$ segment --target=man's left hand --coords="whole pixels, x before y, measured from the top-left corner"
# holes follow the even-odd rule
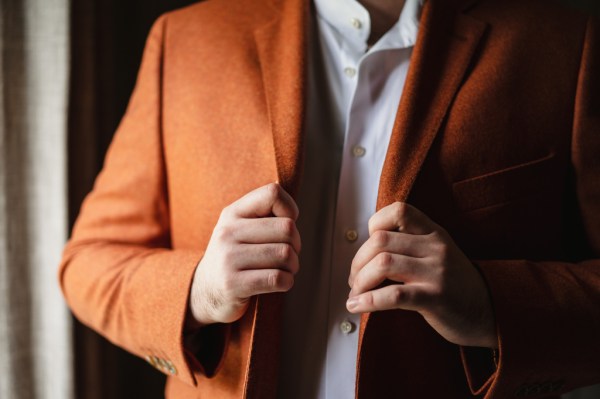
[[[447,340],[458,345],[498,348],[494,317],[489,292],[481,274],[457,246],[445,230],[433,222],[419,210],[405,203],[397,202],[379,210],[369,221],[369,239],[361,246],[352,262],[349,284],[352,289],[346,306],[351,313],[360,313],[394,309],[418,311],[432,327]],[[387,280],[392,284],[381,285]]]

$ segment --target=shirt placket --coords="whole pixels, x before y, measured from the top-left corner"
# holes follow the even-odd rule
[[[353,397],[354,386],[346,381],[336,381],[336,376],[345,375],[354,375],[356,368],[356,354],[358,343],[358,327],[361,315],[350,314],[344,306],[349,290],[348,281],[352,259],[360,247],[368,237],[368,220],[370,216],[365,196],[361,189],[364,178],[369,174],[366,167],[369,160],[368,150],[361,144],[363,132],[353,120],[363,118],[364,109],[354,108],[355,97],[360,91],[360,72],[362,57],[356,46],[351,47],[346,43],[342,52],[340,65],[344,90],[347,96],[344,143],[338,190],[334,231],[332,275],[330,281],[330,290],[328,330],[330,338],[327,347],[327,398]],[[362,27],[357,17],[352,23]],[[348,368],[342,372],[341,368]]]

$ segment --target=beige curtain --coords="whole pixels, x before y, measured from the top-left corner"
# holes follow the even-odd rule
[[[59,291],[56,274],[61,250],[67,233],[66,172],[66,111],[68,64],[68,0],[1,0],[0,5],[0,278],[0,398],[13,399],[43,398],[54,399],[68,399],[72,397],[71,325],[70,318]]]

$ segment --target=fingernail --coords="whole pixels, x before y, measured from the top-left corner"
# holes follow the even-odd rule
[[[353,297],[348,299],[346,305],[349,310],[355,309],[358,304],[358,299],[355,297]]]

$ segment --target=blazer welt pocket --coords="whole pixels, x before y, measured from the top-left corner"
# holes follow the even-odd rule
[[[552,179],[556,177],[554,173],[556,162],[555,155],[551,154],[545,157],[475,177],[453,183],[453,192],[457,206],[462,211],[469,211],[515,201],[543,191],[553,184]]]

